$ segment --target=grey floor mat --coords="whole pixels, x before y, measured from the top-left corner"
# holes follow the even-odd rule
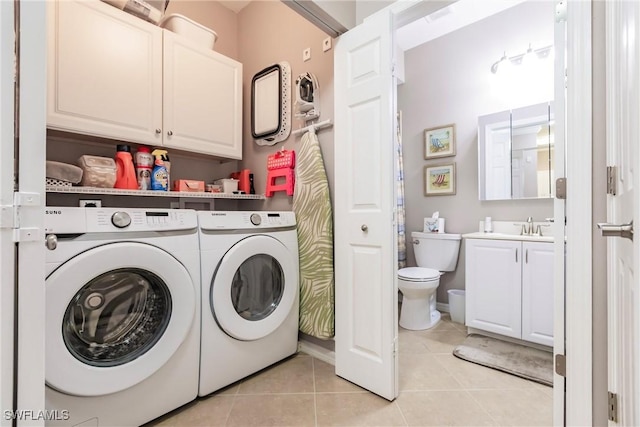
[[[454,349],[453,354],[458,358],[499,370],[549,386],[553,386],[553,358],[552,353],[518,344],[504,341],[476,334],[470,334],[464,342]]]

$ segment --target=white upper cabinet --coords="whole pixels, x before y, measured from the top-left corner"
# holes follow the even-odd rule
[[[239,160],[242,155],[241,133],[242,129],[242,64],[209,49],[202,48],[191,41],[126,13],[100,1],[63,1],[49,2],[48,93],[47,127],[54,129],[143,144],[162,146]]]
[[[58,1],[48,3],[49,36],[48,41],[48,97],[47,126],[54,129],[155,145],[161,144],[161,135],[155,131],[162,129],[162,29],[152,25],[99,1]]]
[[[242,64],[212,50],[203,48],[184,38],[165,29],[164,36],[164,105],[163,112],[164,134],[164,145],[173,148],[237,159],[241,159],[242,149],[242,92]]]

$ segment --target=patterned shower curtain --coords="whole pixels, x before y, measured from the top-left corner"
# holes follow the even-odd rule
[[[334,335],[334,302],[333,223],[331,202],[328,183],[319,142],[314,130],[304,134],[296,154],[296,175],[293,199],[293,210],[296,215],[299,251],[300,307],[299,328],[301,332],[322,339],[331,339]]]
[[[398,241],[398,269],[406,267],[406,247],[405,224],[404,181],[403,162],[402,149],[402,113],[400,110],[397,115],[397,127],[396,150],[397,175],[396,180],[397,204],[397,219]]]

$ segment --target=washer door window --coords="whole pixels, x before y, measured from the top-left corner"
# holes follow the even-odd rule
[[[298,278],[292,253],[277,239],[267,236],[260,235],[246,238],[237,243],[223,256],[213,277],[210,294],[212,311],[219,326],[231,337],[241,340],[255,340],[265,337],[277,329],[291,312],[297,297]]]
[[[89,365],[99,367],[110,367],[124,364],[134,360],[148,351],[162,336],[169,322],[171,311],[171,297],[166,284],[155,274],[139,268],[125,268],[103,274],[92,280],[78,291],[68,306],[63,319],[62,332],[67,349],[79,360]]]
[[[155,373],[171,358],[189,333],[195,319],[196,296],[195,286],[189,273],[181,263],[165,251],[147,244],[124,242],[95,247],[67,261],[46,278],[46,359],[45,373],[47,385],[64,393],[80,396],[97,396],[121,391],[139,383]]]

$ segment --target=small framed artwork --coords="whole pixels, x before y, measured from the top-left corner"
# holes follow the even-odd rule
[[[452,195],[456,195],[456,186],[455,163],[450,163],[424,167],[424,195],[427,196]]]
[[[453,156],[455,155],[455,124],[452,124],[424,130],[425,142],[425,159],[429,159]]]

